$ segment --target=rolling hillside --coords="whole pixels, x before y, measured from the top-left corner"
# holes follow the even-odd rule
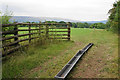
[[[61,22],[59,21],[72,22],[80,22],[85,23],[83,22],[92,23],[97,23],[101,22],[102,23],[106,23],[107,21],[108,20],[98,21],[81,21],[68,19],[61,18],[51,17],[38,17],[24,16],[14,16],[9,20],[12,22],[16,21],[19,22],[28,22],[26,21],[33,22],[37,22],[42,21],[40,22],[49,21],[54,21]]]

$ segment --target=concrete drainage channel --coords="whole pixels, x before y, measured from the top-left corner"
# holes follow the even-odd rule
[[[89,43],[88,45],[81,50],[78,51],[68,63],[64,66],[62,70],[58,72],[58,74],[54,77],[60,79],[65,79],[66,77],[75,65],[78,61],[85,53],[86,52],[87,52],[89,48],[93,46],[93,43]]]

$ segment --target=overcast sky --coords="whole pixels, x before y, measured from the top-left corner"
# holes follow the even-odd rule
[[[4,11],[6,6],[7,5],[8,5],[8,9],[12,11],[13,11],[15,17],[16,16],[27,16],[44,17],[55,17],[71,19],[75,20],[86,21],[92,21],[107,20],[108,16],[108,14],[107,14],[110,8],[111,10],[112,6],[112,4],[117,0],[0,0],[0,10]]]

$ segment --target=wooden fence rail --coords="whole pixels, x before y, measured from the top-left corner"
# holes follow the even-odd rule
[[[55,24],[47,23],[14,23],[12,24],[2,24],[2,28],[8,28],[12,26],[13,28],[13,29],[8,31],[4,31],[0,32],[1,35],[2,33],[2,39],[0,39],[1,42],[2,40],[2,47],[3,51],[2,56],[5,56],[14,51],[18,49],[23,46],[30,45],[28,44],[32,42],[31,41],[35,39],[39,39],[43,37],[47,38],[48,39],[59,39],[70,40],[70,25],[68,23],[62,24],[64,23],[53,23]],[[55,26],[60,26],[58,27]],[[21,26],[23,27],[20,27]],[[60,27],[61,26],[63,27]],[[25,44],[22,44],[23,43]]]

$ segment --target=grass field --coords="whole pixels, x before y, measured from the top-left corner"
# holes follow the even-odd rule
[[[34,45],[29,47],[28,50],[24,51],[19,51],[17,52],[13,55],[7,58],[9,59],[5,61],[3,61],[3,78],[17,78],[19,77],[24,78],[54,78],[54,77],[62,68],[73,56],[77,51],[81,49],[89,43],[94,43],[94,46],[83,56],[82,60],[79,61],[68,77],[71,78],[118,78],[118,38],[117,34],[114,34],[105,30],[99,29],[90,29],[72,28],[71,31],[71,41],[55,41],[51,43],[47,43],[44,45],[39,45],[39,43],[37,43],[34,47]]]

